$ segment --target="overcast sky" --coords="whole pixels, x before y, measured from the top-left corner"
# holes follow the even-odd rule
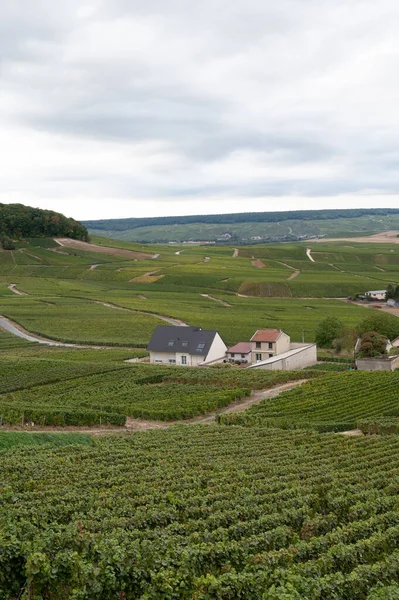
[[[0,202],[16,202],[52,209],[79,219],[344,207],[399,207],[399,3],[395,0],[223,0],[87,0],[1,0],[0,5]]]

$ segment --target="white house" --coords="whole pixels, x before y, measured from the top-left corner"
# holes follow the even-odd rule
[[[201,328],[180,326],[157,326],[147,348],[150,354],[150,362],[155,364],[192,366],[196,366],[213,362],[223,361],[227,348],[220,336],[216,331],[208,330],[202,330]]]
[[[365,293],[365,295],[367,299],[380,301],[385,300],[386,296],[386,290],[372,290],[374,291],[369,291]]]

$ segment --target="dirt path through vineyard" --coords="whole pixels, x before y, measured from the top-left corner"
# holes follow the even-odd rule
[[[264,399],[271,399],[277,397],[282,393],[305,383],[308,379],[303,379],[283,384],[264,390],[254,390],[250,396],[231,404],[226,407],[214,412],[211,414],[194,418],[189,421],[191,423],[213,423],[216,415],[237,412],[242,412],[251,406],[259,403]]]
[[[117,434],[156,429],[166,429],[174,425],[179,424],[193,425],[196,424],[211,424],[215,422],[216,415],[234,412],[242,412],[252,405],[257,404],[266,398],[275,398],[283,392],[305,383],[308,379],[303,379],[283,384],[264,390],[256,390],[248,397],[236,401],[224,408],[210,413],[185,420],[168,422],[138,419],[127,417],[126,426],[124,427],[101,426],[88,428],[75,426],[57,427],[41,427],[31,426],[19,427],[5,426],[0,429],[3,431],[23,431],[33,433],[79,433],[93,435],[97,436],[102,435]]]

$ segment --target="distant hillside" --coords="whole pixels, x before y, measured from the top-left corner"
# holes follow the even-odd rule
[[[67,237],[85,241],[89,239],[88,232],[85,226],[81,223],[56,212],[29,207],[19,204],[0,204],[0,241],[4,249],[11,249],[13,239],[18,239],[32,237],[52,237],[56,236]]]
[[[286,241],[295,241],[327,236],[342,237],[370,234],[391,229],[399,229],[399,209],[349,209],[347,210],[312,210],[280,212],[243,213],[231,214],[115,219],[84,222],[90,233],[116,239],[146,243],[172,243],[208,241],[213,243],[246,244]]]

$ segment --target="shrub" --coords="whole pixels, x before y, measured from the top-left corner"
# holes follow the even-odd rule
[[[344,327],[342,322],[335,317],[328,317],[320,322],[316,330],[316,336],[315,340],[317,345],[323,348],[327,348],[332,347],[334,341],[339,337],[342,332]]]
[[[383,355],[387,353],[387,343],[388,341],[386,337],[374,331],[363,334],[361,339],[359,348],[357,353],[358,357],[364,357],[366,358],[379,356]]]

